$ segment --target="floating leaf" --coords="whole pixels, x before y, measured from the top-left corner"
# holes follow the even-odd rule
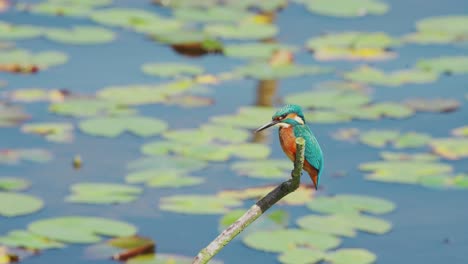
[[[62,248],[66,246],[59,242],[48,239],[32,233],[28,231],[24,230],[12,230],[6,235],[0,237],[0,244],[2,244],[13,247],[23,247],[29,249],[41,250],[57,248]]]
[[[1,150],[0,148],[0,164],[8,164],[12,165],[17,164],[24,160],[37,163],[44,163],[50,161],[52,158],[52,154],[46,150],[40,149],[7,149]]]
[[[146,137],[153,136],[161,133],[167,129],[167,123],[161,120],[152,118],[135,116],[124,116],[122,117],[92,118],[80,122],[79,129],[85,133],[92,135],[108,137],[116,137],[126,132],[129,132],[137,136]]]
[[[204,71],[202,67],[195,65],[179,63],[147,63],[142,66],[143,72],[149,75],[153,75],[155,76],[168,78],[173,77],[188,76],[201,75]]]
[[[0,21],[0,39],[9,40],[17,40],[34,38],[39,36],[43,33],[42,32],[41,28],[30,25],[19,25],[11,24],[3,22]]]
[[[321,90],[292,94],[286,97],[285,100],[286,103],[294,104],[298,104],[304,107],[309,108],[342,109],[347,110],[350,108],[354,108],[362,106],[367,104],[372,100],[369,96],[359,92],[340,90],[335,89],[333,90]]]
[[[99,235],[116,237],[129,236],[136,234],[136,227],[127,223],[119,221],[103,218],[79,216],[68,216],[66,217],[50,218],[36,221],[28,225],[28,230],[38,235],[46,237],[50,239],[71,243],[91,243],[98,242],[102,239]]]
[[[70,99],[63,102],[54,103],[49,106],[49,111],[53,112],[53,113],[67,116],[84,117],[100,115],[119,115],[121,114],[126,115],[135,113],[136,111],[132,109],[125,106],[119,105],[115,102],[96,99]]]
[[[468,137],[468,125],[460,127],[459,127],[452,130],[452,134],[458,136]]]
[[[101,183],[90,182],[88,183],[78,183],[71,186],[71,190],[72,194],[65,199],[70,202],[76,203],[99,204],[104,204],[127,203],[135,200],[139,194],[143,191],[138,187],[121,184]]]
[[[244,188],[239,190],[223,190],[217,194],[222,197],[226,197],[238,199],[259,199],[263,197],[273,190],[277,186],[270,185],[259,187]],[[300,185],[298,189],[294,192],[285,197],[278,202],[279,204],[296,205],[302,205],[309,201],[313,199],[314,191],[310,188],[309,188],[304,185]]]
[[[0,203],[0,216],[11,217],[29,214],[35,212],[39,210],[43,207],[43,201],[36,197],[24,194],[7,192],[0,192],[0,199],[3,203]]]
[[[314,201],[309,202],[307,205],[308,208],[314,211],[327,214],[344,214],[364,212],[368,213],[377,214],[382,214],[390,212],[394,210],[395,206],[392,202],[379,198],[367,196],[359,195],[348,195],[344,194],[342,195],[338,195],[331,197],[325,197],[323,196],[315,198]]]
[[[133,172],[127,175],[125,179],[127,183],[144,183],[150,187],[169,188],[176,188],[196,185],[200,184],[204,182],[203,178],[184,175],[182,174],[183,172],[177,168],[167,170],[163,169],[152,169],[140,171]]]
[[[374,85],[394,86],[398,86],[407,83],[416,83],[414,84],[428,83],[432,82],[438,79],[438,74],[434,72],[424,71],[416,69],[412,69],[396,71],[390,73],[386,73],[378,69],[367,66],[362,66],[354,70],[346,73],[345,73],[344,77],[347,79],[358,82],[362,82]]]
[[[126,264],[191,264],[193,260],[193,257],[189,257],[177,255],[160,253],[159,252],[156,254],[150,254],[139,256],[135,258],[133,258],[126,262]],[[210,260],[210,264],[222,264],[222,262],[214,260]]]
[[[199,170],[206,167],[207,163],[203,161],[198,160],[184,157],[176,156],[153,155],[155,156],[142,158],[128,163],[127,168],[133,170],[148,170],[153,169],[163,171],[172,170],[176,170],[180,172],[187,172]]]
[[[92,12],[94,7],[98,7],[105,6],[111,3],[112,0],[85,1],[81,1],[69,0],[63,1],[49,0],[50,1],[45,1],[35,4],[18,4],[17,7],[18,9],[23,10],[37,14],[46,15],[66,16],[79,17],[83,17],[88,15]]]
[[[341,242],[339,238],[331,235],[304,230],[296,229],[280,229],[282,230],[262,231],[253,232],[244,237],[243,242],[249,247],[259,250],[270,252],[286,252],[299,246],[305,246],[320,250],[325,250],[337,247]]]
[[[18,65],[19,68],[24,68],[34,66],[38,67],[40,69],[45,69],[50,67],[59,65],[65,63],[68,59],[67,55],[63,53],[54,51],[47,51],[35,53],[34,54],[26,50],[18,49],[11,49],[13,50],[3,51],[0,55],[0,64],[5,64]]]
[[[442,73],[457,74],[468,74],[468,56],[445,56],[436,58],[428,59],[422,59],[418,61],[416,65],[419,69],[440,74]],[[468,16],[467,19],[468,22]],[[468,37],[468,31],[467,34]]]
[[[73,125],[69,123],[30,123],[22,126],[21,129],[23,132],[28,133],[37,134],[43,136],[48,140],[54,142],[71,142],[73,139]]]
[[[293,165],[291,162],[284,159],[279,160],[266,160],[248,161],[244,161],[236,162],[231,165],[231,169],[237,172],[239,175],[243,175],[256,178],[269,179],[286,179],[288,178],[293,167]]]
[[[468,16],[452,15],[446,16],[439,16],[426,18],[421,20],[417,22],[416,26],[418,31],[415,33],[405,36],[405,40],[418,43],[425,44],[442,44],[454,42],[463,41],[468,38],[468,31],[465,26],[468,21]]]
[[[399,148],[418,147],[426,145],[432,139],[429,135],[421,133],[411,132],[405,133],[401,133],[397,131],[391,130],[370,130],[361,134],[359,140],[363,143],[375,147],[384,147],[388,143],[392,142],[395,148]]]
[[[265,39],[273,37],[277,34],[278,30],[275,25],[270,24],[246,23],[245,22],[233,25],[227,24],[210,24],[206,26],[204,30],[209,34],[213,36],[218,37],[229,39],[252,40],[261,39]]]
[[[29,118],[29,114],[28,116],[21,107],[4,104],[0,102],[0,127],[8,127],[13,126],[26,120]]]
[[[248,128],[253,129],[258,128],[259,124],[262,124],[271,119],[272,112],[274,114],[275,109],[270,107],[241,107],[237,113],[232,115],[216,116],[212,117],[211,119],[214,123],[226,125],[243,128]]]
[[[377,258],[373,253],[367,250],[363,249],[355,248],[351,249],[345,248],[347,249],[340,249],[334,252],[326,254],[325,259],[328,262],[332,264],[345,264],[349,263],[358,264],[369,264],[374,263]]]
[[[21,178],[9,177],[1,177],[0,180],[0,191],[19,191],[27,189],[30,185],[30,181]]]
[[[343,218],[339,217],[331,216],[307,215],[297,219],[297,223],[301,228],[312,231],[322,233],[339,236],[354,237],[356,234],[352,225],[348,224],[347,221],[343,221]]]
[[[345,32],[343,33],[328,34],[310,39],[307,43],[307,47],[313,51],[316,58],[320,60],[346,59],[351,60],[361,59],[364,60],[380,60],[389,58],[393,58],[395,54],[386,50],[392,46],[398,44],[396,40],[382,32],[371,33],[361,32]]]
[[[414,99],[406,100],[405,103],[407,105],[416,111],[433,112],[437,112],[446,113],[454,111],[458,109],[460,105],[459,101],[458,101],[454,99],[429,99],[417,98],[419,99]]]
[[[303,0],[307,7],[310,12],[322,15],[347,18],[354,17],[364,16],[369,14],[374,15],[380,15],[384,14],[388,11],[389,7],[386,3],[378,0]]]
[[[444,138],[440,139],[435,139],[430,142],[430,146],[435,153],[447,159],[454,159],[454,160],[468,157],[468,138]]]
[[[317,263],[324,259],[325,255],[326,255],[325,252],[314,249],[308,248],[294,248],[287,251],[286,251],[279,256],[279,260],[281,263],[288,264],[312,264]]]
[[[15,90],[8,93],[7,96],[10,100],[22,102],[36,102],[43,101],[62,102],[70,93],[66,90],[48,90],[37,88],[33,88],[29,89],[25,89]]]
[[[111,42],[115,39],[115,35],[113,31],[101,27],[87,26],[76,26],[71,29],[49,29],[45,32],[45,36],[50,40],[62,43],[69,44],[76,44],[80,45],[85,44],[98,44]]]
[[[255,221],[248,230],[243,231],[254,230],[275,230],[286,227],[288,225],[289,215],[286,211],[282,210],[277,210],[270,213],[265,214],[260,218]],[[239,219],[247,210],[243,209],[239,209],[231,211],[226,214],[220,219],[219,228],[221,231],[225,229]]]
[[[174,196],[170,196],[161,198],[160,203],[160,209],[165,211],[169,211],[177,213],[194,214],[219,214],[227,212],[228,209],[242,205],[242,203],[240,200],[232,198],[215,196],[211,195],[178,195]]]
[[[211,22],[234,22],[245,19],[249,16],[251,16],[251,13],[240,9],[236,9],[227,7],[214,6],[207,8],[190,8],[186,7],[178,8],[174,10],[173,15],[177,18],[185,21],[202,22],[208,23]]]
[[[105,259],[112,258],[113,260],[124,261],[135,258],[136,257],[142,255],[154,253],[155,249],[155,242],[148,238],[136,236],[131,236],[125,237],[114,238],[98,244],[91,246],[86,249],[86,255],[94,259]]]

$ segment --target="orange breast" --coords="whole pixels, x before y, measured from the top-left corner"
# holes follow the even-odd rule
[[[296,138],[294,134],[293,129],[292,127],[283,127],[279,129],[279,137],[281,146],[284,152],[292,162],[293,161],[295,160],[296,150],[296,145],[295,140]]]

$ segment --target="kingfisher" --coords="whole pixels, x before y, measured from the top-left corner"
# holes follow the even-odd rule
[[[320,146],[316,138],[306,123],[301,107],[298,105],[288,104],[279,109],[272,117],[272,121],[262,126],[255,131],[259,132],[275,125],[279,125],[279,138],[282,149],[289,159],[294,162],[296,155],[296,145],[295,141],[297,137],[302,137],[305,141],[305,149],[304,156],[305,156],[303,168],[309,175],[313,183],[316,190],[319,182],[321,173],[323,169],[323,154]]]

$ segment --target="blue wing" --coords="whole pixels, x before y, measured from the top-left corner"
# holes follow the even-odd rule
[[[320,178],[321,173],[323,170],[324,163],[323,160],[323,153],[319,144],[316,138],[310,129],[307,125],[297,125],[294,130],[295,136],[304,138],[306,143],[305,154],[305,158],[312,166],[318,170],[318,181]]]

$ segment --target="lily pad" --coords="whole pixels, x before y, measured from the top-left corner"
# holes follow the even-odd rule
[[[29,249],[38,250],[52,249],[57,248],[61,248],[65,247],[65,244],[52,240],[48,239],[25,230],[12,230],[5,235],[0,237],[0,244],[1,244],[13,247],[21,247]]]
[[[204,71],[202,67],[195,65],[179,63],[147,63],[142,66],[143,72],[149,75],[153,75],[155,76],[168,78],[173,77],[188,76],[201,75]]]
[[[198,160],[184,157],[176,156],[155,155],[151,157],[147,157],[132,161],[127,164],[127,168],[131,170],[149,170],[153,169],[163,171],[172,170],[176,170],[180,172],[187,172],[199,170],[206,167],[207,163],[203,161]]]
[[[26,133],[30,133],[39,135],[44,136],[48,140],[54,142],[71,142],[73,139],[73,125],[69,123],[31,123],[22,125],[21,130]]]
[[[27,226],[29,231],[38,235],[51,239],[63,242],[72,243],[92,243],[99,242],[101,239],[100,235],[106,236],[117,237],[130,236],[135,234],[137,229],[134,226],[124,222],[103,218],[79,216],[68,216],[64,217],[50,218],[36,221]]]
[[[262,80],[273,80],[293,77],[297,77],[305,75],[309,75],[322,74],[330,72],[330,68],[324,68],[319,66],[315,66],[292,64],[288,64],[273,66],[268,63],[262,62],[256,62],[243,66],[239,67],[233,71],[240,75],[251,78]]]
[[[120,237],[111,239],[106,241],[102,243],[96,244],[91,246],[86,249],[86,256],[95,259],[110,259],[121,261],[126,261],[141,255],[144,255],[154,253],[155,249],[155,242],[149,238],[142,237],[138,236],[130,236],[128,237]]]
[[[430,142],[430,146],[435,153],[447,159],[451,159],[455,160],[468,157],[468,138],[443,138],[439,139],[435,139]]]
[[[278,30],[276,26],[272,24],[263,24],[247,22],[243,22],[236,24],[210,24],[205,27],[204,31],[213,36],[228,39],[250,40],[265,39],[273,37],[277,34]]]
[[[270,107],[241,107],[236,114],[220,116],[215,116],[211,118],[211,122],[218,124],[222,124],[236,127],[254,129],[258,128],[259,124],[262,124],[266,122],[266,120],[270,120],[272,113],[274,113],[275,109]]]
[[[177,213],[194,214],[219,214],[227,212],[230,208],[235,207],[242,205],[241,201],[237,199],[225,197],[221,197],[213,195],[177,195],[175,196],[169,196],[161,198],[160,203],[160,209],[164,211],[168,211]]]
[[[276,230],[281,228],[285,228],[288,224],[289,219],[289,215],[286,211],[282,210],[277,210],[270,213],[263,214],[262,217],[253,222],[249,228],[249,229],[244,230],[243,234],[250,231],[257,230]],[[229,212],[223,216],[220,220],[219,227],[220,231],[221,231],[227,228],[241,217],[248,210],[244,209],[238,209]]]
[[[446,16],[438,16],[425,18],[417,22],[416,26],[418,31],[415,35],[409,37],[409,40],[425,44],[426,43],[446,43],[466,40],[468,37],[468,31],[465,26],[468,21],[468,16],[454,15],[448,15]]]
[[[0,39],[5,40],[14,40],[29,39],[38,37],[42,34],[42,30],[41,28],[30,25],[17,25],[4,22],[0,22]]]
[[[319,250],[308,248],[294,248],[292,249],[287,251],[281,254],[278,259],[281,263],[288,264],[313,264],[318,263],[324,259],[326,255],[325,252]]]
[[[203,178],[185,175],[179,170],[176,168],[167,170],[162,169],[152,169],[140,171],[133,172],[127,175],[125,179],[127,183],[145,183],[148,187],[169,188],[177,188],[196,185],[203,183],[205,181]]]
[[[246,188],[238,190],[224,190],[218,193],[219,196],[240,199],[244,200],[247,199],[253,199],[257,200],[263,197],[275,188],[277,186],[271,185],[266,186]],[[300,185],[298,189],[292,193],[288,195],[279,201],[278,204],[297,205],[303,205],[308,202],[312,200],[314,195],[314,191],[304,185]]]
[[[385,2],[377,0],[310,0],[303,0],[307,7],[310,12],[322,15],[337,17],[347,18],[358,17],[368,15],[383,15],[389,10],[389,6]]]
[[[126,115],[133,114],[137,111],[126,106],[120,105],[115,102],[97,99],[70,99],[63,102],[54,103],[49,106],[49,111],[60,115],[80,117],[87,117],[101,115]]]
[[[176,8],[173,13],[175,17],[184,21],[200,22],[204,23],[219,22],[234,22],[246,19],[248,17],[253,15],[248,12],[241,9],[236,9],[227,7],[217,6],[213,6],[208,8],[199,8],[189,7]]]
[[[125,116],[121,117],[93,118],[80,122],[79,127],[82,132],[92,135],[107,137],[116,137],[126,132],[129,132],[137,136],[146,137],[157,135],[167,129],[167,123],[161,120],[152,118],[136,116]]]
[[[0,205],[0,215],[7,217],[12,217],[24,215],[32,213],[37,211],[41,209],[44,204],[42,200],[33,196],[24,194],[8,192],[0,192],[0,199],[2,202]]]
[[[367,66],[362,66],[354,70],[343,74],[346,79],[358,82],[361,82],[373,85],[394,86],[399,86],[403,84],[410,83],[418,84],[434,82],[439,77],[438,73],[416,69],[412,69],[396,71],[390,73],[386,73],[378,69]]]
[[[242,161],[236,162],[231,165],[231,169],[235,171],[240,175],[257,178],[266,179],[288,179],[290,175],[290,171],[293,169],[293,165],[290,161],[283,159],[278,160],[268,160],[246,161]]]
[[[300,246],[302,247],[306,246],[317,250],[328,250],[337,247],[341,242],[341,240],[335,236],[306,230],[294,229],[281,229],[283,230],[261,231],[253,232],[244,237],[243,242],[249,247],[259,250],[270,252],[286,252]]]
[[[30,182],[27,180],[21,178],[11,177],[1,177],[0,180],[0,191],[21,191],[26,189],[30,187]]]
[[[340,249],[334,252],[329,253],[328,252],[324,259],[332,264],[345,264],[349,263],[358,264],[369,264],[374,263],[377,258],[376,255],[369,251],[364,249],[354,248],[351,249],[348,248],[344,249]]]
[[[309,108],[340,109],[347,110],[350,108],[354,108],[362,106],[367,104],[372,100],[369,96],[359,92],[351,91],[339,90],[335,89],[333,90],[319,90],[292,94],[286,97],[285,100],[286,103],[295,104],[301,105],[302,107]]]
[[[152,254],[142,255],[135,258],[133,258],[126,262],[128,264],[191,264],[193,261],[193,257],[181,256],[180,255],[160,253],[159,252],[156,254]],[[222,262],[220,261],[214,260],[210,260],[210,264],[222,264]]]
[[[27,115],[21,107],[12,105],[4,104],[0,102],[0,127],[7,127],[14,126],[28,119],[29,119],[29,115]]]
[[[324,197],[324,196],[315,198],[315,199],[307,204],[308,208],[314,211],[327,214],[347,214],[363,212],[375,214],[381,214],[388,213],[394,210],[395,206],[392,202],[379,198],[367,196],[357,195],[348,195],[344,194],[342,195],[338,195],[331,197]]]
[[[399,148],[420,147],[428,144],[431,139],[430,135],[422,133],[411,132],[403,133],[393,130],[370,130],[361,134],[359,140],[363,143],[375,147],[384,147],[388,143],[392,142],[392,143],[395,148]]]
[[[297,219],[297,223],[301,228],[312,231],[322,233],[339,236],[352,237],[356,235],[354,228],[340,217],[330,216],[307,215]]]
[[[468,56],[443,56],[438,58],[426,59],[422,59],[418,61],[416,65],[419,69],[440,74],[444,73],[453,74],[468,74]],[[468,22],[468,16],[467,19]]]
[[[77,17],[84,17],[92,13],[94,7],[99,7],[106,6],[112,2],[112,0],[85,1],[65,0],[49,0],[34,4],[23,4],[21,3],[17,5],[17,9],[37,14],[46,15],[66,16]]]
[[[74,44],[78,45],[89,44],[94,44],[109,43],[115,39],[115,33],[112,31],[101,27],[87,26],[76,26],[71,29],[49,29],[45,32],[45,36],[49,39],[53,41],[68,44]]]
[[[442,99],[438,98],[434,99],[427,99],[420,98],[407,100],[404,103],[416,111],[427,112],[435,112],[446,113],[455,111],[460,107],[460,102],[454,99]]]
[[[452,130],[452,134],[458,136],[468,137],[468,125],[460,127],[459,127]]]
[[[138,195],[142,193],[142,190],[138,187],[122,184],[118,184],[89,182],[87,183],[78,183],[71,186],[71,190],[72,194],[65,199],[70,202],[76,203],[97,204],[107,204],[126,203],[131,202],[137,199]]]
[[[24,102],[37,102],[42,101],[61,102],[69,96],[69,91],[65,90],[61,90],[55,89],[49,90],[38,88],[31,88],[29,89],[21,89],[12,91],[7,93],[7,98],[13,101]]]
[[[44,163],[50,161],[53,157],[49,151],[41,149],[0,149],[0,164],[7,164],[14,165],[18,164],[22,161],[26,161],[38,163]]]
[[[0,55],[0,64],[8,64],[17,65],[20,67],[36,66],[40,69],[44,69],[63,64],[69,59],[64,53],[55,51],[45,51],[36,53],[32,53],[26,50],[18,49],[11,49],[13,50],[3,51]]]

